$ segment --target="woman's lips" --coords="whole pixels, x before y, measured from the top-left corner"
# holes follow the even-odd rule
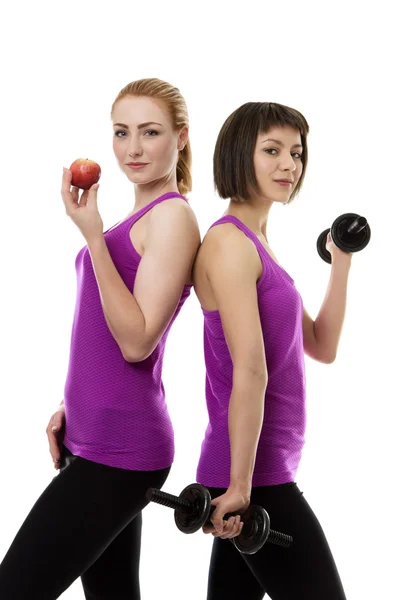
[[[292,182],[285,181],[275,180],[275,182],[282,186],[287,187],[292,185]]]
[[[140,170],[144,168],[149,163],[130,163],[126,165],[133,170]]]

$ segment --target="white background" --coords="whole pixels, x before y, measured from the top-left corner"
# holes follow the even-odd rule
[[[399,352],[398,286],[399,154],[398,34],[392,2],[225,2],[126,3],[70,2],[15,2],[1,9],[0,34],[2,70],[1,112],[1,332],[0,469],[1,475],[0,560],[4,555],[28,511],[54,475],[44,430],[63,393],[76,288],[74,266],[75,255],[85,241],[65,214],[59,192],[63,167],[82,155],[96,160],[103,167],[98,205],[107,229],[133,209],[133,189],[118,169],[112,151],[111,104],[122,86],[141,77],[158,77],[179,86],[189,106],[194,164],[194,190],[189,199],[199,219],[202,234],[224,211],[227,203],[214,196],[212,180],[212,153],[218,130],[230,112],[246,101],[275,101],[300,109],[310,124],[308,173],[300,196],[291,206],[273,208],[267,234],[279,261],[293,277],[309,312],[315,319],[327,287],[330,267],[318,257],[315,246],[317,235],[343,212],[357,212],[367,217],[372,229],[371,243],[352,259],[346,320],[336,363],[328,366],[307,361],[308,403],[307,442],[297,481],[326,531],[349,600],[398,599],[398,567],[398,428],[397,419]],[[176,435],[176,460],[164,489],[176,493],[193,481],[206,422],[201,310],[193,292],[170,334],[164,364],[164,381]],[[141,572],[142,598],[204,599],[212,538],[200,532],[187,537],[175,528],[172,511],[151,504],[144,512]],[[84,598],[79,580],[62,595],[67,599]]]

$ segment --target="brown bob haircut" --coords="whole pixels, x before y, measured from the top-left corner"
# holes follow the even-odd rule
[[[225,121],[219,133],[215,147],[213,163],[215,188],[222,199],[230,198],[244,202],[249,199],[249,189],[253,188],[257,192],[259,192],[254,166],[254,150],[258,134],[267,132],[270,128],[277,126],[289,126],[299,130],[303,148],[302,155],[303,171],[289,201],[290,203],[300,191],[305,175],[308,155],[307,148],[307,136],[309,129],[308,123],[302,114],[294,109],[277,103],[263,102],[248,102],[236,109]]]

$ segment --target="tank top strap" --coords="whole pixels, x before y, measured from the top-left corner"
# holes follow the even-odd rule
[[[131,224],[135,223],[139,219],[156,205],[166,200],[173,198],[180,198],[184,200],[188,203],[187,198],[177,192],[168,192],[155,199],[148,204],[132,215],[132,220]]]
[[[236,217],[232,215],[226,215],[214,223],[211,227],[224,223],[231,223],[237,226],[248,238],[252,240],[255,245],[263,265],[263,274],[259,282],[260,285],[267,273],[271,273],[271,270],[278,272],[294,285],[294,281],[292,278],[270,255],[259,239],[252,230],[251,230],[241,221]]]
[[[131,215],[127,218],[114,225],[105,231],[104,234],[108,234],[108,233],[117,229],[119,230],[129,228],[145,214],[155,206],[155,205],[160,203],[171,198],[180,198],[184,200],[189,204],[187,198],[177,192],[168,192],[155,199],[145,206],[140,209],[136,212]]]
[[[213,224],[210,228],[220,224],[227,223],[231,223],[238,227],[248,238],[252,240],[256,247],[261,258],[262,262],[268,264],[268,260],[266,256],[267,252],[261,242],[258,238],[253,231],[252,231],[241,221],[236,217],[232,215],[225,215]]]

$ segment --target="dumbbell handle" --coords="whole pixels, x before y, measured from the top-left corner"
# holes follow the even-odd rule
[[[193,503],[188,500],[151,487],[147,494],[147,498],[151,501],[173,509],[181,508],[185,509],[189,512],[193,510]],[[291,536],[270,529],[268,536],[267,541],[274,544],[286,547],[292,544],[292,540]],[[223,519],[227,519],[232,516],[236,516],[235,513],[227,513]],[[215,506],[211,506],[209,517],[215,509]],[[212,525],[211,521],[207,520],[206,525]]]
[[[147,491],[147,498],[151,501],[165,506],[174,509],[180,508],[187,509],[189,512],[192,508],[193,504],[188,500],[168,493],[154,488],[152,488]]]
[[[353,234],[357,234],[364,229],[367,225],[367,221],[365,217],[360,216],[353,221],[347,229],[347,232]]]

